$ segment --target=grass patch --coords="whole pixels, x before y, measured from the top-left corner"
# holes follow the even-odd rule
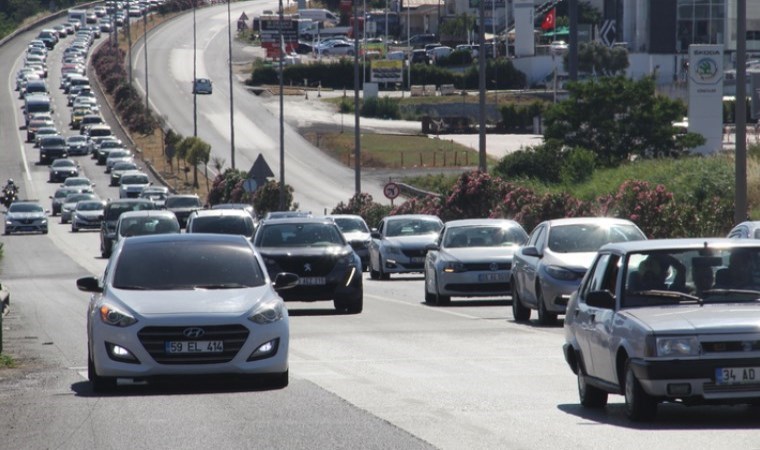
[[[468,90],[468,95],[464,96],[460,95],[420,97],[393,97],[399,101],[399,107],[412,107],[428,105],[455,104],[479,104],[479,96]],[[492,105],[496,103],[500,106],[513,105],[529,105],[537,101],[546,101],[546,99],[539,96],[517,93],[507,92],[495,93],[491,92],[486,95],[486,103]],[[341,96],[337,97],[326,98],[322,100],[333,105],[338,108],[345,97]],[[353,103],[353,90],[346,91],[346,97]],[[378,97],[382,97],[389,91],[381,91]]]
[[[470,148],[451,141],[429,138],[425,136],[391,135],[366,133],[361,136],[362,167],[382,168],[461,167],[476,166],[478,162],[478,152]],[[318,133],[310,132],[303,135],[306,139],[339,161],[353,168],[353,161],[355,138],[353,133]]]
[[[10,356],[6,354],[0,353],[0,369],[5,368],[13,368],[17,367],[17,365],[14,359]]]

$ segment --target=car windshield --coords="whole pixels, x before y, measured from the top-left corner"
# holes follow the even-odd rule
[[[178,222],[170,218],[164,217],[155,217],[145,216],[143,217],[133,217],[123,218],[119,230],[119,234],[126,237],[133,236],[153,234],[172,233],[180,233],[180,228]]]
[[[75,167],[76,165],[77,164],[73,161],[69,160],[57,160],[53,162],[52,167],[58,168],[63,167]]]
[[[129,211],[146,210],[150,210],[154,209],[152,202],[142,201],[140,202],[129,203],[121,204],[114,204],[109,207],[105,215],[105,220],[117,220],[122,213]]]
[[[390,237],[407,236],[431,234],[438,233],[442,227],[441,223],[437,221],[428,219],[400,219],[388,221],[385,233],[386,236]]]
[[[98,197],[94,194],[84,193],[74,193],[76,194],[71,194],[66,197],[65,199],[65,203],[76,203],[82,200],[88,200],[95,199]]]
[[[751,247],[729,248],[722,247],[693,250],[678,249],[665,251],[633,253],[629,254],[625,263],[625,291],[622,307],[636,307],[673,304],[686,301],[699,302],[719,302],[760,301],[760,247]]]
[[[9,207],[9,212],[14,213],[23,213],[44,212],[42,206],[36,204],[22,203],[14,203]]]
[[[341,234],[337,226],[323,223],[287,223],[283,224],[276,224],[266,225],[259,240],[259,246],[264,247],[296,247],[319,246],[345,245]]]
[[[63,182],[68,186],[89,186],[91,183],[88,179],[80,178],[68,178]]]
[[[141,242],[125,245],[116,262],[114,270],[113,287],[117,289],[166,290],[241,288],[261,286],[265,284],[265,275],[250,248],[235,244],[207,241],[184,241],[160,243],[152,242]]]
[[[367,226],[363,220],[356,218],[342,218],[334,218],[335,222],[341,230],[341,231],[345,233],[350,232],[362,232],[369,233]]]
[[[239,234],[249,237],[253,235],[254,230],[252,220],[245,220],[245,217],[235,216],[208,216],[204,217],[197,217],[192,220],[192,232],[199,233]]]
[[[121,178],[121,185],[136,184],[148,184],[150,179],[145,175],[126,175]]]
[[[103,210],[104,206],[102,202],[96,201],[82,201],[77,204],[76,209],[79,211],[96,211]]]
[[[443,247],[448,248],[471,247],[495,247],[516,246],[524,244],[527,239],[527,235],[524,230],[516,227],[488,226],[462,226],[448,229],[443,240]]]
[[[557,253],[568,253],[595,252],[603,245],[608,243],[632,241],[646,239],[641,231],[633,225],[625,224],[615,224],[609,225],[605,224],[586,223],[582,224],[558,225],[551,227],[548,242],[548,248]]]

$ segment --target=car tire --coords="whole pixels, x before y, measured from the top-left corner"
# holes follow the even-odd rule
[[[389,280],[390,278],[390,274],[383,271],[382,264],[382,259],[380,259],[380,263],[381,263],[378,271],[380,280]]]
[[[436,286],[435,298],[435,302],[436,306],[446,306],[450,304],[451,300],[451,296],[442,295],[440,294],[440,290],[437,283],[437,276],[434,280],[435,288]]]
[[[99,376],[96,371],[92,357],[88,350],[88,378],[92,385],[93,392],[98,393],[112,392],[117,388],[116,378]]]
[[[538,309],[538,320],[540,325],[548,326],[555,325],[557,321],[557,314],[550,312],[546,309],[545,299],[543,297],[543,293],[538,282],[536,289],[536,297]]]
[[[424,283],[425,297],[424,295],[425,300],[425,304],[426,303],[431,305],[435,303],[436,299],[436,295],[435,293],[431,293],[429,292],[427,287],[428,283],[427,284],[427,279],[425,279]]]
[[[110,257],[111,251],[110,245],[109,245],[105,243],[101,243],[101,257],[106,258]]]
[[[512,300],[512,309],[514,320],[517,322],[526,322],[530,319],[531,313],[531,309],[523,305],[519,297],[518,291],[515,280],[513,279],[511,284]]]
[[[608,394],[607,392],[587,383],[585,371],[579,362],[577,370],[577,381],[579,397],[581,405],[587,408],[602,408],[607,405],[608,398]]]
[[[363,310],[363,295],[349,302],[348,303],[345,309],[348,314],[360,314]]]
[[[79,231],[77,227],[72,223],[71,231],[74,233],[77,233]]]
[[[373,280],[377,280],[380,278],[380,274],[378,271],[374,270],[371,264],[371,262],[369,266],[369,270],[370,278]]]
[[[11,234],[12,233],[8,230],[4,230],[3,234],[6,235],[6,236]]]
[[[657,401],[651,396],[644,391],[640,383],[636,378],[631,365],[630,360],[626,364],[624,387],[625,409],[628,419],[637,422],[653,420],[656,415],[657,409]]]

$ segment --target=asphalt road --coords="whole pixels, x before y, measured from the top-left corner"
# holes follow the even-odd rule
[[[76,277],[101,273],[107,261],[99,257],[97,232],[72,233],[53,219],[49,235],[16,235],[0,238],[5,255],[0,261],[1,280],[12,291],[11,310],[2,323],[4,350],[21,363],[17,369],[0,369],[0,448],[17,449],[147,448],[152,449],[201,448],[367,448],[517,449],[596,448],[634,449],[757,448],[757,410],[744,407],[688,408],[677,405],[662,405],[657,423],[632,425],[625,418],[621,396],[612,396],[606,410],[589,412],[578,405],[575,379],[562,359],[563,328],[513,323],[508,298],[470,300],[455,298],[450,307],[431,307],[423,304],[423,284],[421,276],[394,276],[388,281],[374,281],[365,275],[365,310],[360,315],[334,315],[331,303],[288,303],[291,319],[290,385],[284,390],[268,391],[252,386],[212,380],[193,382],[183,380],[167,385],[125,385],[114,395],[95,395],[86,380],[85,294],[75,290]],[[47,167],[35,165],[35,150],[21,142],[22,133],[13,122],[21,117],[9,83],[25,43],[33,36],[22,36],[18,42],[0,49],[0,127],[5,145],[0,152],[0,175],[23,179],[22,193],[44,198],[56,187],[47,182]],[[101,166],[94,166],[89,158],[79,158],[85,172],[98,181],[98,192],[107,197],[115,188],[107,188]],[[51,74],[55,73],[55,61],[62,48],[51,55]],[[55,102],[62,100],[54,81]]]

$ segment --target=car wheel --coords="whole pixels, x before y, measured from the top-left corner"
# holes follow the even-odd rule
[[[106,243],[102,243],[101,246],[101,257],[106,258],[110,257],[111,251],[110,245]]]
[[[71,231],[75,233],[79,231],[77,227],[76,227],[73,222],[72,224]]]
[[[626,414],[629,419],[633,421],[648,421],[655,418],[657,410],[657,401],[644,391],[640,383],[636,378],[629,361],[626,365],[625,378],[624,382],[625,388],[624,393]]]
[[[380,273],[372,268],[372,267],[371,263],[369,267],[370,278],[374,280],[378,280],[380,277]]]
[[[530,318],[531,312],[530,308],[523,305],[519,297],[518,290],[514,278],[511,283],[512,310],[513,314],[514,320],[518,322],[527,322]]]
[[[46,228],[41,232],[44,234],[48,234],[48,229]]]
[[[382,264],[382,259],[380,259],[380,266],[378,271],[379,275],[379,278],[382,280],[389,280],[390,278],[390,274],[383,271]]]
[[[451,301],[451,297],[450,296],[442,295],[440,294],[440,290],[437,283],[437,276],[434,280],[435,288],[436,286],[435,299],[435,304],[438,306],[444,306],[449,305]]]
[[[586,375],[584,370],[579,362],[579,366],[577,370],[577,377],[578,391],[581,405],[588,408],[602,408],[607,404],[608,398],[608,393],[594,386],[589,385],[586,380]]]
[[[6,229],[3,234],[6,235],[10,235],[11,233],[10,231]]]
[[[357,298],[352,300],[353,301],[348,302],[346,309],[347,313],[352,314],[360,314],[363,310],[363,295]]]
[[[92,385],[93,391],[97,393],[112,392],[117,388],[116,378],[99,376],[96,371],[92,357],[88,350],[88,378]]]
[[[536,288],[536,296],[538,307],[538,318],[539,324],[544,325],[552,325],[556,324],[557,318],[557,314],[550,312],[546,309],[545,299],[543,297],[542,291],[540,287],[540,281]]]
[[[428,284],[427,280],[426,278],[424,283],[425,295],[425,302],[428,304],[434,304],[436,300],[436,294],[434,293],[430,293],[427,288]]]

